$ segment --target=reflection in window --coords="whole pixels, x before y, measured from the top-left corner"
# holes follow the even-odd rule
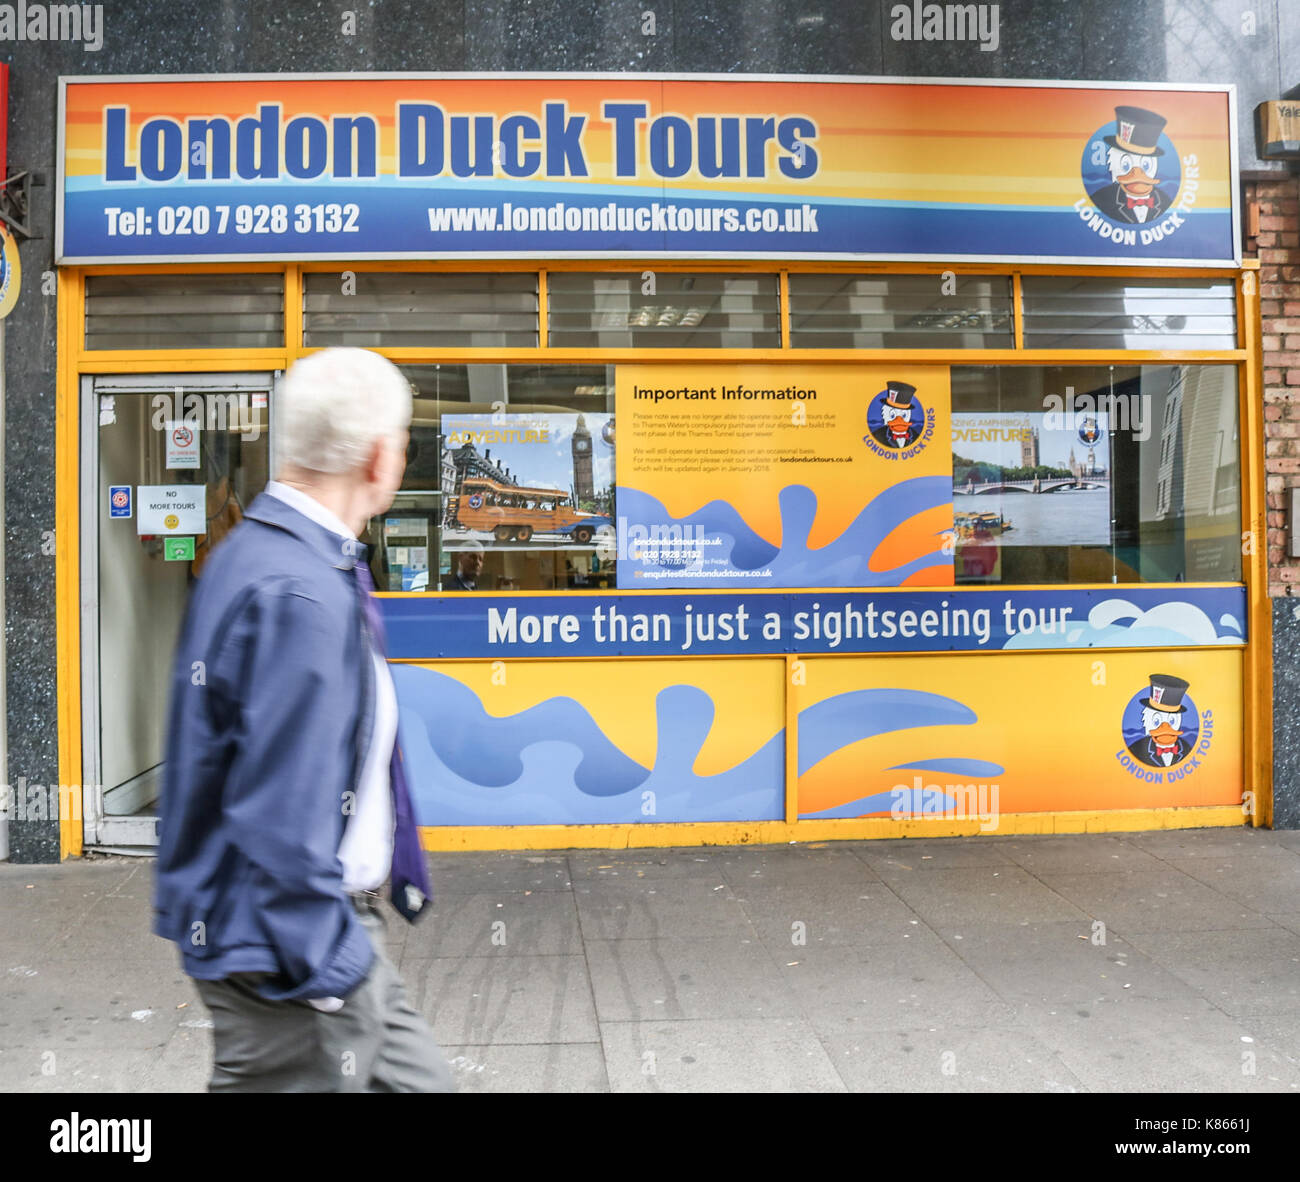
[[[376,587],[394,591],[461,591],[468,580],[456,576],[471,568],[475,590],[607,589],[614,587],[614,367],[612,365],[434,365],[402,367],[416,390],[404,481],[390,511],[370,524]]]
[[[1236,347],[1236,293],[1231,279],[1163,279],[1074,276],[1025,276],[1022,281],[1024,308],[1024,344],[1026,348],[1119,349],[1226,349]]]
[[[939,274],[919,275],[861,275],[793,273],[788,277],[792,348],[1011,348],[1013,344],[1011,277]]]
[[[1099,582],[1234,581],[1240,578],[1240,512],[1236,372],[1232,366],[1099,366],[1091,367],[956,367],[952,370],[954,510],[958,582],[1015,584]]]
[[[548,340],[552,347],[654,348],[775,348],[780,347],[779,286],[776,274],[683,273],[663,270],[655,272],[552,272],[548,274]]]

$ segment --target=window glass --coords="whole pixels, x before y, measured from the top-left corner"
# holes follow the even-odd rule
[[[952,371],[954,519],[957,531],[956,575],[958,583],[1006,583],[1235,581],[1241,578],[1239,457],[1236,370],[1233,366],[1101,366],[1089,367],[954,367]]]
[[[372,567],[378,589],[413,591],[606,589],[614,587],[614,367],[570,365],[432,365],[401,367],[416,390],[404,481],[389,512],[371,521]]]
[[[1236,304],[1234,283],[1229,279],[1159,279],[1074,276],[1026,276],[1021,280],[1024,305],[1024,344],[1025,348],[1112,349],[1228,349],[1236,347]]]
[[[275,348],[284,346],[284,275],[276,272],[245,274],[88,275],[85,292],[85,347],[89,349]]]
[[[781,343],[778,275],[772,274],[690,273],[640,270],[626,273],[548,272],[548,314],[549,342],[552,347],[661,348],[779,348]]]
[[[534,272],[442,273],[328,271],[303,274],[303,342],[309,347],[344,345],[367,347],[537,347],[539,335],[538,273]]]
[[[1241,520],[1236,367],[1228,365],[1101,366],[953,366],[950,371],[952,408],[951,470],[958,584],[1033,584],[1239,581]],[[416,393],[406,473],[393,508],[370,524],[376,586],[396,591],[613,589],[617,550],[613,365],[436,365],[404,367]]]
[[[907,275],[849,275],[829,273],[792,274],[788,277],[792,348],[1012,348],[1012,279],[1008,276],[954,275],[950,273]]]

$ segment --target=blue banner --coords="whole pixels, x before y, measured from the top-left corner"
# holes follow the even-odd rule
[[[379,596],[389,638],[391,660],[486,659],[613,656],[696,656],[772,654],[901,653],[951,651],[1113,648],[1174,648],[1244,644],[1246,637],[1246,595],[1243,587],[1118,587],[1047,590],[988,589],[671,595],[630,593],[533,596],[490,594]]]

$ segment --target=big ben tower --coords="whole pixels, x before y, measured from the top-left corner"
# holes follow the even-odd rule
[[[591,443],[591,434],[586,425],[584,416],[579,413],[571,442],[575,494],[578,502],[591,501],[594,497],[594,488]]]

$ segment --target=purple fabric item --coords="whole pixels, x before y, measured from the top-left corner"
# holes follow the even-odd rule
[[[390,776],[395,822],[391,871],[391,899],[394,906],[409,922],[413,922],[430,900],[432,893],[427,867],[421,848],[398,738],[395,742],[390,764]],[[372,595],[375,589],[369,567],[363,555],[353,567],[362,596],[364,616],[371,636],[381,655],[386,655],[386,640],[382,617]]]

